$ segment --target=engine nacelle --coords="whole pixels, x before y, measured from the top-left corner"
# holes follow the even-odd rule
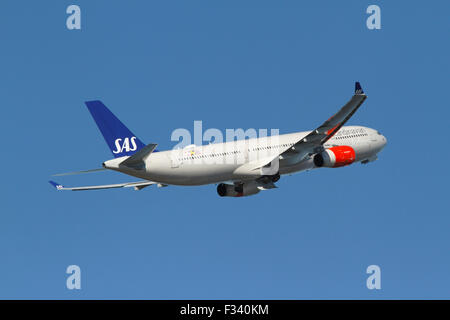
[[[245,183],[240,185],[229,185],[231,184],[220,183],[217,187],[217,193],[222,197],[237,197],[248,196],[256,194],[260,192],[260,190],[257,186],[256,183],[250,182],[249,183]]]
[[[315,155],[313,159],[314,163],[317,167],[340,167],[344,166],[349,165],[354,162],[356,157],[355,150],[349,146],[337,146],[327,149],[322,152]]]

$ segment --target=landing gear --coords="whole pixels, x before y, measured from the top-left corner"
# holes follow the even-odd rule
[[[279,181],[280,177],[280,174],[278,173],[272,176],[272,182],[276,182]]]
[[[267,175],[260,178],[260,181],[267,184],[270,183],[274,183],[280,180],[280,174],[278,173],[274,175]]]

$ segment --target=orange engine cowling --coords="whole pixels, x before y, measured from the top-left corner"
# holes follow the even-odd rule
[[[354,162],[356,156],[355,151],[352,147],[348,146],[338,146],[327,149],[321,153],[316,154],[313,159],[314,163],[317,167],[340,167],[348,165]]]

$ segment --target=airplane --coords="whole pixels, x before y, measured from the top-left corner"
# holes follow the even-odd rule
[[[137,191],[151,185],[162,187],[170,185],[191,186],[217,184],[217,194],[222,197],[238,197],[254,195],[261,191],[276,188],[275,184],[281,176],[318,168],[339,168],[358,162],[365,164],[377,160],[379,152],[385,147],[387,140],[379,131],[363,126],[344,126],[367,98],[359,82],[355,82],[354,96],[335,114],[314,130],[278,135],[203,145],[190,145],[183,148],[164,151],[156,150],[157,144],[151,143],[146,145],[127,128],[101,101],[89,101],[85,103],[111,151],[114,158],[103,163],[101,168],[68,173],[62,175],[111,170],[117,171],[143,180],[126,183],[77,187],[66,187],[53,181],[48,181],[58,190],[70,190],[75,191],[133,187]]]

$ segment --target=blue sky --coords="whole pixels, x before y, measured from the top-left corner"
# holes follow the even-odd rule
[[[450,276],[450,214],[448,206],[449,149],[447,145],[450,113],[447,95],[450,71],[449,2],[363,1],[74,1],[1,1],[0,30],[3,48],[0,52],[2,123],[0,131],[3,138],[0,229],[0,298],[178,298],[185,299],[246,298],[265,299],[332,298],[449,298]],[[111,155],[83,102],[99,98],[146,143],[158,143],[160,149],[172,149],[171,132],[177,128],[193,129],[193,120],[202,120],[204,128],[279,128],[281,133],[314,129],[350,99],[356,79],[361,82],[369,98],[349,122],[376,128],[389,140],[378,161],[365,166],[358,164],[343,168],[317,170],[280,179],[279,188],[245,198],[219,198],[214,186],[147,188],[138,192],[126,189],[86,192],[57,192],[46,182],[53,173],[99,167]],[[64,177],[58,181],[69,186],[131,181],[129,177],[110,172]],[[66,290],[66,267],[74,263],[82,267],[82,290]],[[72,3],[81,6],[82,30],[69,31],[66,27],[66,7]],[[381,266],[382,290],[367,290],[365,268],[372,264]],[[381,6],[381,30],[367,30],[365,9],[372,3]]]

